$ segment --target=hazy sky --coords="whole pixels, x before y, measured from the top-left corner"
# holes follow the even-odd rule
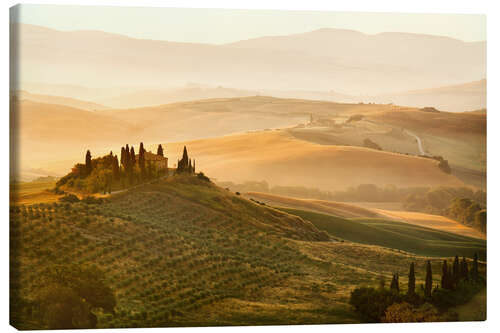
[[[369,34],[384,32],[411,32],[447,36],[467,41],[486,41],[486,16],[470,14],[411,14],[297,11],[194,9],[139,7],[81,6],[46,5],[23,5],[14,8],[11,12],[11,21],[44,26],[59,30],[99,30],[127,35],[132,37],[183,42],[190,42],[220,44],[262,36],[291,34],[310,31],[321,28],[336,28],[357,30]]]

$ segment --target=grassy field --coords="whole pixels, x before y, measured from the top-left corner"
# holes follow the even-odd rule
[[[302,199],[259,192],[246,192],[244,196],[264,203],[274,207],[282,207],[307,211],[347,218],[380,218],[402,222],[424,227],[452,233],[463,236],[481,239],[486,239],[486,235],[472,228],[443,216],[414,212],[402,211],[401,204],[396,203],[349,203],[312,199]],[[378,209],[382,207],[386,209]]]
[[[349,292],[358,285],[377,285],[381,277],[388,280],[393,272],[401,272],[401,288],[405,290],[405,275],[411,261],[416,263],[417,283],[423,283],[426,257],[372,245],[333,241],[311,223],[299,217],[272,208],[259,205],[204,181],[188,176],[176,176],[114,195],[100,204],[72,203],[46,203],[11,206],[11,301],[30,300],[37,296],[39,277],[53,265],[71,263],[96,265],[105,272],[107,282],[117,295],[116,315],[98,313],[98,327],[139,327],[164,326],[335,323],[350,323],[360,321],[348,304]],[[11,313],[11,322],[15,327],[27,329],[44,328],[38,318],[30,318],[26,312]],[[439,282],[440,259],[432,259],[435,280]]]
[[[487,303],[486,298],[487,297],[486,288],[480,292],[473,297],[468,303],[464,304],[451,310],[458,314],[458,319],[461,321],[481,321],[486,320],[486,312],[487,314],[486,307]]]
[[[299,216],[312,222],[318,229],[325,230],[333,236],[350,241],[366,244],[371,244],[391,248],[427,256],[442,256],[446,257],[458,255],[471,258],[476,252],[481,260],[485,260],[486,256],[486,241],[405,223],[382,219],[354,218],[349,219],[307,211],[286,208],[282,208],[287,212]]]
[[[31,204],[45,202],[43,203],[53,202],[57,201],[61,196],[53,193],[49,191],[55,187],[55,181],[50,181],[46,182],[36,182],[14,183],[10,184],[10,201],[19,204]]]

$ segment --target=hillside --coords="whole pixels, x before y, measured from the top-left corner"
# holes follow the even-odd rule
[[[27,91],[19,90],[14,92],[15,98],[19,100],[28,100],[33,102],[49,104],[53,104],[62,105],[83,110],[92,111],[103,110],[109,108],[103,105],[92,102],[76,99],[75,98],[58,96],[32,93]]]
[[[441,87],[398,92],[388,94],[384,94],[369,98],[369,100],[378,103],[393,103],[399,105],[403,105],[417,107],[426,107],[431,106],[443,111],[460,112],[469,111],[484,108],[486,108],[486,79],[470,82],[461,84]]]
[[[376,218],[408,223],[421,227],[433,229],[462,236],[480,239],[486,239],[486,235],[472,228],[444,216],[414,212],[410,212],[391,209],[381,209],[379,207],[389,203],[371,203],[375,208],[363,207],[356,203],[350,203],[310,199],[301,199],[267,193],[251,192],[247,192],[244,196],[250,198],[274,207],[280,207],[306,211],[330,215],[336,217],[352,219],[357,218],[371,219]]]
[[[335,29],[324,29],[286,36],[268,37],[222,45],[171,42],[167,41],[140,39],[99,31],[60,31],[27,24],[13,24],[11,28],[12,40],[21,42],[11,44],[11,58],[19,69],[18,80],[22,82],[44,82],[48,76],[52,81],[93,87],[118,86],[134,77],[134,85],[163,86],[182,85],[188,82],[201,82],[212,85],[230,87],[245,87],[250,90],[263,89],[314,90],[348,92],[352,94],[377,94],[403,90],[410,90],[468,82],[486,77],[486,42],[467,43],[456,39],[437,36],[399,33],[385,33],[369,35],[354,31]]]
[[[295,215],[300,216],[312,222],[318,229],[326,231],[334,237],[358,243],[369,244],[391,248],[427,256],[451,256],[456,255],[470,257],[477,253],[481,260],[486,260],[486,240],[468,237],[434,229],[391,220],[376,218],[354,218],[348,219],[330,215],[301,210],[285,208],[283,210]]]
[[[175,103],[142,108],[101,110],[95,113],[62,105],[42,103],[24,100],[13,103],[12,131],[13,141],[18,140],[19,155],[25,173],[34,168],[61,175],[81,156],[80,148],[85,147],[101,155],[120,148],[123,142],[136,143],[140,141],[154,145],[160,142],[179,142],[167,147],[167,153],[180,154],[182,142],[200,139],[220,137],[209,142],[227,146],[213,149],[213,155],[219,154],[214,150],[228,148],[224,135],[276,128],[285,128],[296,140],[290,140],[287,134],[279,133],[277,142],[273,143],[277,147],[285,141],[306,149],[288,150],[290,160],[298,159],[311,160],[316,156],[304,157],[313,146],[317,157],[320,150],[352,151],[362,149],[333,146],[363,146],[363,139],[370,138],[386,151],[413,154],[420,154],[414,137],[407,130],[421,137],[425,150],[431,154],[444,156],[462,181],[473,180],[472,184],[484,184],[484,164],[486,154],[485,115],[474,113],[427,112],[412,108],[373,104],[350,104],[259,96],[248,97],[212,99]],[[333,119],[338,126],[297,128],[298,124],[306,124],[312,114],[316,118]],[[442,181],[434,177],[424,180],[424,184],[454,184],[446,174]],[[248,157],[253,158],[249,167],[260,168],[259,164],[267,162],[256,159],[258,152],[256,148]],[[395,158],[400,161],[417,161],[413,158],[370,152],[378,156]],[[350,116],[364,115],[361,121],[347,123]],[[46,160],[46,151],[51,151],[51,161]],[[399,178],[395,173],[392,177],[398,186]],[[271,135],[272,132],[246,135]],[[369,176],[359,181],[368,181],[373,177]],[[258,180],[262,178],[246,178],[242,180]],[[22,135],[18,135],[18,128],[23,130]],[[313,168],[322,168],[317,163]],[[307,163],[300,163],[308,169]],[[258,171],[250,176],[258,176]],[[230,148],[225,154],[231,154]],[[320,145],[333,147],[316,147]],[[269,139],[258,140],[264,142]],[[218,179],[225,180],[218,175]]]
[[[454,186],[462,185],[462,182],[455,177],[441,171],[434,160],[412,156],[381,151],[361,147],[321,145],[297,139],[284,131],[274,130],[221,137],[217,138],[191,141],[183,143],[171,143],[166,145],[172,151],[181,151],[186,144],[196,158],[197,165],[203,165],[203,170],[219,180],[242,182],[249,180],[266,180],[273,185],[304,186],[327,190],[340,189],[361,184],[374,184],[378,185],[397,184],[402,187],[447,185]]]
[[[37,204],[29,206],[11,206],[11,256],[12,323],[16,328],[29,329],[42,327],[35,317],[29,319],[26,309],[38,294],[40,277],[55,264],[94,264],[105,272],[105,279],[116,295],[117,305],[114,315],[97,312],[98,327],[130,327],[212,325],[228,325],[355,322],[359,320],[347,304],[350,290],[358,284],[375,285],[382,275],[387,279],[393,271],[406,271],[410,262],[415,260],[418,283],[423,282],[426,258],[374,246],[343,242],[325,242],[326,236],[310,223],[298,217],[248,201],[195,177],[174,177],[111,196],[103,203],[69,203]],[[438,273],[440,260],[435,259],[432,268]],[[400,282],[405,285],[403,273]],[[435,274],[436,284],[440,277]]]

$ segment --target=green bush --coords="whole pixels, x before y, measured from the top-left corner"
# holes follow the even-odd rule
[[[379,322],[384,315],[387,308],[394,303],[398,302],[401,300],[398,294],[386,289],[378,289],[366,287],[360,287],[352,291],[349,302],[360,315],[363,321],[368,322]]]
[[[71,203],[75,203],[80,201],[78,197],[76,195],[72,194],[66,194],[66,195],[60,198],[59,200],[60,202]]]

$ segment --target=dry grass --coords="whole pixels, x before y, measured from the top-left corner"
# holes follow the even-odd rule
[[[401,221],[420,226],[431,228],[465,236],[482,239],[486,239],[486,235],[474,229],[449,218],[443,216],[421,213],[417,212],[397,211],[378,209],[374,209],[379,213],[389,218],[399,221]]]
[[[54,188],[55,182],[37,182],[19,183],[15,183],[10,185],[10,200],[11,204],[28,205],[38,203],[48,203],[57,201],[62,195],[57,195],[49,191],[49,190]]]
[[[179,155],[184,145],[188,146],[191,155],[196,157],[197,167],[219,180],[238,182],[263,179],[275,185],[311,187],[326,190],[336,190],[362,184],[374,184],[382,186],[392,184],[403,187],[420,186],[463,186],[462,182],[452,175],[446,174],[439,169],[435,160],[381,151],[360,147],[322,145],[297,139],[284,131],[276,130],[226,136],[217,138],[165,144],[174,155]]]

